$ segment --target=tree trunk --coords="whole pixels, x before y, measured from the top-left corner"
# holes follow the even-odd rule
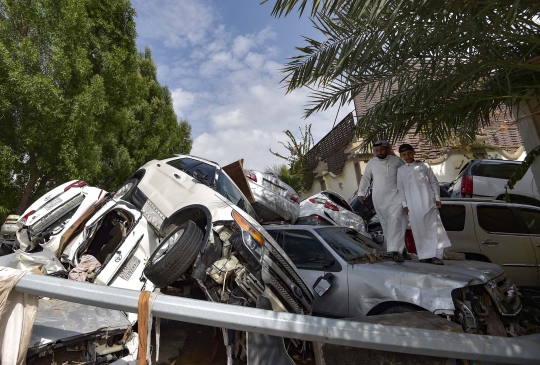
[[[38,181],[40,173],[37,164],[35,153],[32,150],[29,155],[30,176],[23,193],[19,204],[16,210],[16,214],[21,215],[27,209],[29,200],[36,185]]]
[[[514,113],[514,115],[517,121],[517,126],[523,141],[524,148],[528,154],[535,147],[540,146],[540,99],[534,101],[524,102],[520,104],[519,110]],[[540,158],[536,158],[531,167],[536,186],[537,191],[540,192]]]

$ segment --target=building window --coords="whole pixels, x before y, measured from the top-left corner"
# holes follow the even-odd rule
[[[354,161],[354,166],[357,183],[359,186],[362,175],[361,170],[360,163],[361,162],[357,161],[355,163]]]
[[[321,181],[320,179],[320,183],[321,191],[327,190],[326,189],[326,183],[324,179],[322,179]]]

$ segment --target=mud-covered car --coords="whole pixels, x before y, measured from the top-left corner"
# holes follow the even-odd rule
[[[18,248],[26,252],[30,252],[39,247],[57,254],[61,244],[61,238],[64,232],[76,221],[100,200],[106,196],[107,192],[99,188],[88,186],[87,183],[81,180],[74,180],[63,184],[53,189],[34,202],[21,216],[17,222],[18,229],[16,234],[17,236]]]
[[[3,240],[11,241],[15,241],[16,238],[17,224],[16,224],[19,217],[18,215],[8,215],[3,225],[1,226],[0,231],[0,238]]]
[[[486,262],[445,260],[445,265],[438,266],[421,263],[415,258],[403,263],[395,263],[388,254],[375,250],[364,242],[364,238],[347,227],[297,226],[264,226],[296,265],[304,277],[314,288],[316,296],[313,314],[334,317],[354,317],[422,310],[426,310],[461,324],[466,332],[499,335],[514,335],[520,333],[520,314],[522,305],[518,290],[507,277],[501,267]]]
[[[253,207],[262,221],[267,222],[286,221],[294,225],[299,216],[300,210],[300,200],[298,195],[294,189],[273,175],[271,174],[259,171],[246,169],[245,173],[255,201]]]
[[[143,166],[116,192],[115,199],[124,199],[139,209],[144,217],[163,240],[145,265],[144,275],[158,287],[164,287],[180,280],[192,278],[204,292],[208,300],[247,306],[255,306],[259,295],[270,299],[273,310],[307,314],[311,313],[313,298],[312,291],[287,256],[258,222],[258,218],[250,203],[235,183],[219,165],[213,162],[192,156],[178,155],[168,159],[151,161]]]
[[[362,217],[355,213],[347,201],[341,196],[335,192],[330,190],[325,190],[307,198],[300,203],[300,216],[297,222],[298,225],[324,225],[345,226],[356,230],[367,237],[371,237],[367,230],[365,222]]]

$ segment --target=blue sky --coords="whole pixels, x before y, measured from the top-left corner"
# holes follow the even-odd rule
[[[193,127],[194,144],[192,154],[208,158],[223,164],[244,158],[246,167],[262,169],[282,161],[269,152],[269,148],[284,153],[284,148],[277,142],[288,140],[282,131],[289,129],[299,136],[299,128],[311,122],[315,142],[329,132],[336,117],[337,107],[310,117],[306,120],[301,117],[308,98],[308,90],[298,90],[288,95],[280,82],[284,75],[279,71],[285,63],[287,58],[298,53],[293,47],[303,45],[302,36],[318,37],[307,17],[298,18],[296,14],[280,19],[271,17],[272,0],[262,6],[258,0],[171,0],[153,1],[131,0],[137,14],[138,48],[150,46],[155,61],[158,66],[158,80],[170,88],[177,117],[187,119]],[[339,120],[353,108],[342,108],[338,116]]]

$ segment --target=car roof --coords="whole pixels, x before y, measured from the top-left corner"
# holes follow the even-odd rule
[[[189,155],[176,154],[173,156],[178,157],[185,157],[194,159],[199,160],[199,161],[208,163],[213,164],[218,167],[220,167],[220,165],[216,162],[203,158],[197,156]]]
[[[521,161],[508,160],[500,159],[480,159],[476,160],[472,160],[476,162],[491,164],[490,163],[496,164],[494,163],[506,163],[517,164],[521,164]]]
[[[469,202],[474,203],[493,204],[504,205],[509,204],[513,206],[540,209],[540,207],[532,205],[523,204],[515,203],[507,203],[501,200],[488,199],[474,198],[441,198],[442,203],[443,202],[448,202],[453,203],[451,202],[460,203]]]

